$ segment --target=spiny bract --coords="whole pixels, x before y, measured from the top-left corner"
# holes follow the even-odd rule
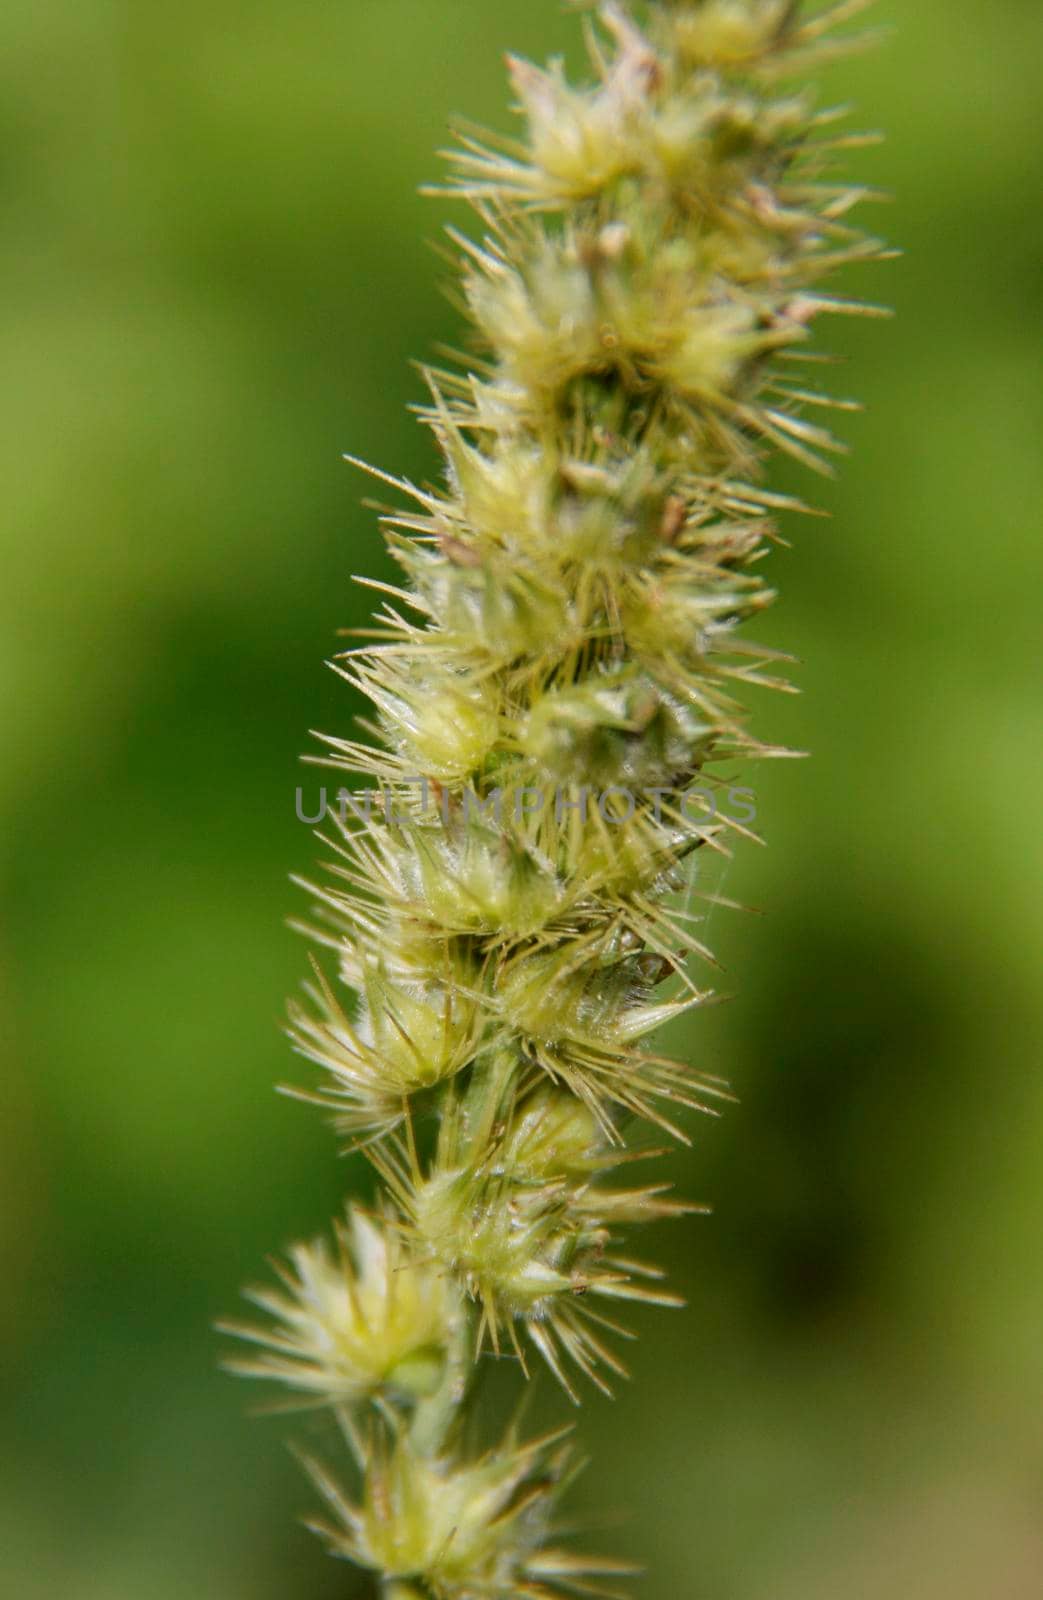
[[[648,1039],[663,1023],[710,997],[685,969],[689,955],[713,962],[698,934],[699,852],[725,852],[749,824],[718,806],[721,762],[787,754],[750,733],[742,698],[748,685],[784,687],[778,655],[738,631],[774,598],[762,572],[779,512],[809,509],[760,482],[770,446],[823,473],[842,446],[808,413],[835,403],[802,375],[817,318],[878,312],[822,290],[835,268],[886,253],[848,219],[870,192],[835,176],[837,155],[866,142],[791,78],[861,40],[838,32],[866,0],[806,12],[796,0],[661,0],[632,10],[610,0],[586,23],[593,82],[575,88],[561,67],[509,62],[524,132],[518,140],[461,132],[447,186],[477,213],[477,238],[450,231],[476,347],[454,370],[428,371],[425,417],[442,455],[443,482],[420,488],[377,473],[408,500],[384,520],[403,584],[373,584],[384,598],[368,642],[335,663],[373,708],[362,739],[328,737],[322,762],[366,785],[342,791],[310,931],[337,959],[290,1011],[292,1041],[324,1074],[298,1093],[326,1108],[349,1146],[365,1148],[385,1189],[378,1213],[352,1208],[336,1243],[297,1247],[277,1289],[252,1294],[272,1324],[233,1328],[260,1352],[237,1364],[338,1415],[362,1480],[357,1499],[311,1465],[333,1519],[319,1528],[333,1552],[382,1575],[385,1600],[486,1600],[600,1592],[599,1576],[622,1569],[545,1546],[569,1457],[559,1438],[476,1453],[464,1437],[478,1354],[540,1355],[574,1399],[580,1374],[602,1387],[621,1367],[612,1301],[673,1302],[653,1269],[620,1253],[619,1229],[689,1210],[658,1186],[622,1184],[621,1168],[655,1151],[626,1147],[635,1118],[682,1137],[680,1109],[715,1110],[724,1085],[656,1052]]]
[[[293,1248],[289,1266],[276,1265],[283,1290],[256,1288],[247,1297],[272,1318],[274,1326],[226,1323],[224,1330],[261,1348],[261,1356],[227,1363],[237,1373],[274,1380],[300,1393],[300,1404],[352,1404],[396,1393],[417,1399],[437,1390],[463,1325],[459,1296],[443,1271],[403,1258],[395,1227],[352,1206],[345,1224],[335,1224],[335,1251],[323,1240]]]

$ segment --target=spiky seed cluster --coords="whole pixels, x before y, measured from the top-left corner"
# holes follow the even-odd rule
[[[352,1503],[325,1471],[311,1463],[310,1472],[333,1517],[311,1525],[333,1552],[385,1577],[389,1600],[419,1600],[419,1596],[510,1596],[520,1600],[546,1600],[551,1594],[570,1593],[610,1596],[612,1592],[590,1578],[628,1573],[634,1569],[619,1563],[579,1558],[565,1550],[546,1546],[552,1506],[576,1469],[562,1432],[522,1444],[511,1433],[496,1451],[466,1463],[441,1453],[419,1453],[401,1433],[363,1443],[349,1427],[346,1434],[365,1481],[361,1503]]]
[[[324,1406],[333,1402],[349,1405],[385,1397],[424,1398],[438,1391],[462,1332],[463,1320],[459,1297],[451,1281],[436,1267],[405,1259],[396,1228],[351,1206],[345,1223],[335,1224],[335,1250],[323,1240],[293,1248],[289,1265],[277,1264],[282,1290],[254,1288],[246,1297],[271,1318],[271,1325],[224,1324],[224,1330],[260,1347],[261,1356],[229,1364],[238,1374],[274,1380]]]
[[[660,1187],[622,1182],[635,1117],[676,1134],[679,1108],[714,1109],[724,1086],[658,1054],[647,1041],[660,1025],[707,997],[685,970],[689,953],[709,958],[691,915],[698,850],[726,851],[743,826],[711,805],[719,761],[784,754],[750,734],[741,697],[747,685],[780,685],[776,656],[737,631],[773,599],[760,570],[781,509],[806,509],[760,483],[770,446],[824,472],[840,445],[807,411],[835,403],[799,376],[813,325],[822,313],[874,314],[821,288],[837,266],[884,253],[846,219],[865,192],[833,175],[837,153],[863,142],[789,79],[853,42],[832,32],[866,3],[847,0],[807,15],[796,0],[659,0],[636,17],[611,0],[587,29],[594,82],[573,88],[560,68],[510,62],[525,134],[517,141],[464,134],[451,156],[450,189],[472,203],[481,237],[452,234],[479,351],[454,371],[429,371],[426,417],[444,459],[441,488],[394,483],[412,502],[385,519],[404,585],[384,586],[375,641],[339,659],[338,670],[371,701],[370,742],[329,737],[324,761],[373,787],[351,794],[333,831],[313,931],[338,959],[291,1010],[291,1037],[325,1076],[303,1094],[329,1110],[345,1139],[366,1148],[385,1186],[381,1211],[369,1218],[354,1207],[329,1246],[298,1247],[278,1289],[254,1293],[272,1324],[235,1330],[261,1347],[246,1369],[338,1411],[364,1481],[357,1500],[311,1467],[334,1518],[322,1530],[333,1551],[383,1575],[386,1600],[468,1600],[596,1592],[606,1566],[545,1548],[553,1506],[569,1470],[560,1440],[506,1441],[490,1456],[471,1453],[460,1430],[478,1352],[539,1353],[574,1399],[580,1373],[601,1387],[620,1364],[610,1303],[635,1298],[671,1303],[651,1269],[620,1253],[620,1229],[686,1210]],[[706,815],[688,803],[698,780]]]

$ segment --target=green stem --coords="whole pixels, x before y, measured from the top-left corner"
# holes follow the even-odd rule
[[[419,1456],[432,1457],[442,1453],[454,1422],[464,1403],[474,1371],[472,1356],[473,1329],[471,1316],[462,1315],[450,1333],[443,1380],[435,1392],[417,1403],[410,1423],[409,1437],[412,1448]]]

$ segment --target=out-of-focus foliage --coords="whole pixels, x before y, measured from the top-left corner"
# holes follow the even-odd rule
[[[452,108],[502,124],[502,48],[544,57],[576,36],[555,0],[207,0],[169,11],[113,0],[8,0],[0,28],[4,546],[0,614],[3,1117],[0,1121],[0,1587],[26,1600],[318,1600],[367,1592],[285,1517],[308,1500],[271,1424],[241,1417],[241,1395],[216,1373],[210,1325],[276,1238],[318,1233],[345,1180],[315,1119],[269,1092],[292,1071],[277,1019],[305,955],[279,918],[300,908],[284,876],[313,855],[292,803],[308,725],[347,733],[355,706],[319,660],[366,608],[348,573],[385,570],[345,449],[419,479],[434,468],[429,443],[402,408],[423,394],[407,363],[455,334],[424,239],[452,209],[416,199]],[[870,411],[849,428],[855,456],[826,498],[834,521],[789,527],[794,549],[775,557],[785,599],[761,634],[804,658],[802,698],[764,707],[773,735],[814,751],[814,761],[758,769],[758,816],[771,848],[740,853],[725,892],[768,909],[763,919],[714,910],[711,931],[738,1000],[689,1022],[685,1052],[734,1081],[743,1102],[676,1162],[677,1179],[716,1215],[658,1242],[691,1307],[646,1329],[630,1389],[582,1416],[598,1461],[579,1494],[592,1518],[630,1504],[626,1548],[653,1561],[645,1600],[1026,1599],[1039,1591],[1043,1285],[1038,1268],[1043,1122],[1035,964],[1041,942],[1037,662],[1031,628],[1039,582],[1038,180],[1033,129],[1043,15],[1014,1],[881,0],[897,31],[887,49],[833,71],[829,97],[858,99],[890,143],[860,157],[866,180],[897,191],[879,226],[908,251],[904,262],[849,286],[892,299],[900,318],[890,329],[837,328]]]

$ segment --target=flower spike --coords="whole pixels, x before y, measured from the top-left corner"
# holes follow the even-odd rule
[[[275,1287],[251,1293],[266,1322],[229,1328],[256,1353],[232,1364],[339,1418],[357,1487],[307,1462],[327,1514],[315,1527],[331,1551],[379,1576],[383,1600],[552,1600],[569,1595],[613,1596],[628,1569],[558,1547],[556,1506],[576,1467],[563,1436],[475,1442],[477,1372],[490,1357],[549,1368],[572,1400],[623,1375],[615,1301],[679,1304],[658,1273],[622,1241],[629,1229],[693,1211],[659,1183],[631,1183],[623,1168],[661,1152],[641,1148],[643,1125],[686,1140],[685,1109],[715,1113],[730,1096],[720,1079],[662,1055],[653,1035],[714,998],[701,908],[726,903],[705,867],[757,833],[752,790],[735,786],[742,762],[795,755],[752,731],[745,702],[749,688],[787,689],[786,659],[745,631],[774,600],[765,560],[783,540],[779,518],[815,509],[762,481],[776,451],[822,476],[845,451],[828,418],[853,408],[821,388],[820,318],[881,313],[828,287],[836,270],[888,254],[854,219],[874,191],[838,170],[849,152],[873,141],[799,83],[807,69],[858,45],[863,0],[804,5],[798,0],[572,0],[588,12],[589,82],[573,85],[560,65],[507,61],[521,129],[509,139],[461,127],[442,190],[470,204],[474,227],[447,233],[472,346],[445,369],[426,369],[422,417],[442,461],[437,485],[416,485],[364,466],[396,495],[382,522],[400,581],[378,583],[374,622],[332,664],[369,705],[357,731],[325,737],[315,761],[343,779],[308,929],[327,955],[289,1014],[290,1039],[320,1079],[289,1090],[324,1109],[349,1147],[364,1150],[382,1192],[375,1212],[352,1205],[329,1243],[296,1246]]]

